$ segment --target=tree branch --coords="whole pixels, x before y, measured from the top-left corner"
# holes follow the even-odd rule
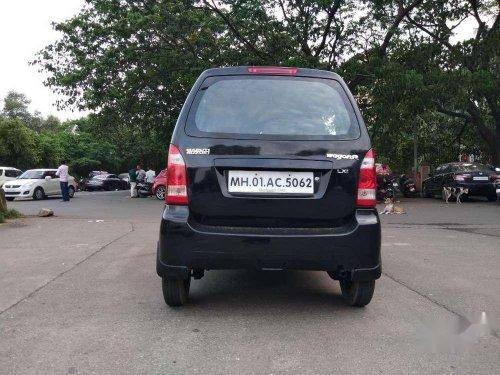
[[[431,37],[436,41],[445,46],[451,51],[455,52],[457,50],[456,49],[449,41],[439,37],[439,36],[428,29],[422,25],[413,20],[408,14],[406,18],[410,23],[427,34]]]
[[[443,114],[445,114],[449,116],[461,118],[467,120],[471,120],[471,116],[465,113],[452,111],[445,108],[438,104],[437,111]]]
[[[331,25],[335,16],[335,15],[340,7],[341,1],[343,0],[336,0],[330,9],[328,13],[328,17],[324,32],[323,33],[322,40],[315,53],[315,57],[318,57],[322,51],[325,47],[328,35],[329,35],[331,29]]]
[[[404,7],[402,2],[399,2],[399,7],[397,15],[387,32],[383,42],[379,50],[379,55],[381,58],[385,56],[390,42],[398,27],[400,23],[412,10],[423,2],[423,0],[415,0],[405,8]]]
[[[212,0],[212,6],[207,0],[203,0],[203,2],[209,9],[213,10],[216,14],[220,16],[229,28],[240,41],[256,54],[256,55],[264,60],[267,60],[269,56],[265,54],[258,50],[256,46],[251,43],[241,34],[235,26],[230,20],[215,4],[214,0]]]

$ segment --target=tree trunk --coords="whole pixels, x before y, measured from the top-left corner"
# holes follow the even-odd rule
[[[5,193],[3,189],[3,188],[0,187],[0,213],[8,211],[7,210],[7,202],[5,197]]]

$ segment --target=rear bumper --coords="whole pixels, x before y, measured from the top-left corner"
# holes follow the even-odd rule
[[[496,194],[495,187],[495,183],[491,182],[481,183],[482,184],[474,183],[461,182],[457,182],[452,186],[466,188],[468,189],[468,195],[473,196],[493,196]]]
[[[159,276],[184,279],[190,276],[190,269],[233,269],[246,268],[271,269],[324,270],[343,277],[349,276],[356,281],[366,281],[379,278],[381,274],[381,258],[380,254],[381,240],[380,222],[376,210],[357,210],[356,214],[348,224],[341,228],[329,229],[285,230],[262,228],[254,228],[250,231],[246,228],[225,228],[222,233],[189,223],[189,212],[187,207],[166,205],[163,214],[157,253],[157,272]]]

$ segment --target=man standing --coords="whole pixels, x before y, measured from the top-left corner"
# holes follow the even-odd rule
[[[137,165],[137,167],[136,174],[137,172],[136,178],[136,182],[144,182],[146,178],[146,172],[142,169],[141,165]]]
[[[136,175],[136,170],[132,168],[128,172],[129,176],[130,188],[130,197],[133,198],[137,197],[136,186],[136,179],[137,173]]]
[[[146,182],[151,183],[153,183],[155,177],[155,173],[149,165],[146,174]]]
[[[60,187],[62,196],[64,201],[66,202],[70,200],[68,190],[68,166],[67,166],[65,161],[63,160],[58,168],[56,172],[56,176],[58,176],[60,180]]]

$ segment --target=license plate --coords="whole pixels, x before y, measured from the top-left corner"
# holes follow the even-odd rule
[[[236,171],[228,171],[228,191],[231,193],[268,193],[281,194],[314,194],[314,186],[313,182],[314,178],[313,172],[295,172],[273,171]]]
[[[490,178],[487,176],[483,176],[481,177],[473,177],[473,180],[478,181],[486,181]]]

